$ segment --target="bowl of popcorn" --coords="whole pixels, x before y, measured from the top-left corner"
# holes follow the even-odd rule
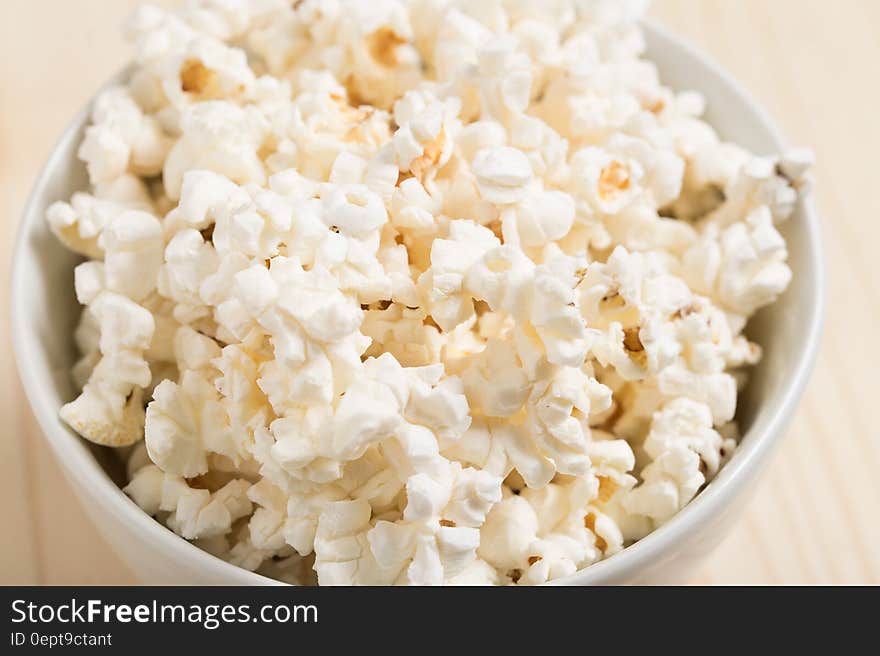
[[[766,116],[734,81],[699,53],[642,17],[640,3],[609,0],[189,1],[176,11],[142,7],[126,25],[135,60],[76,118],[53,152],[26,208],[14,263],[12,322],[20,374],[35,415],[69,481],[102,535],[145,582],[355,585],[644,583],[686,581],[739,515],[807,383],[821,329],[823,274],[817,219],[809,199],[811,154],[787,149]]]

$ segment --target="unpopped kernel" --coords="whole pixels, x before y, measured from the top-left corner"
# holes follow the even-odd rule
[[[569,575],[628,546],[675,516],[723,466],[736,448],[736,392],[762,351],[742,334],[749,317],[784,292],[792,277],[780,229],[810,186],[808,151],[763,158],[722,140],[701,117],[706,105],[699,93],[667,89],[644,53],[639,0],[299,0],[187,0],[176,13],[144,6],[125,27],[135,53],[130,79],[98,96],[79,154],[89,174],[90,187],[48,209],[48,224],[63,243],[87,259],[75,270],[75,291],[84,309],[75,337],[81,356],[72,373],[82,393],[60,410],[62,419],[88,441],[126,449],[129,497],[174,532],[233,564],[296,584],[536,584]]]

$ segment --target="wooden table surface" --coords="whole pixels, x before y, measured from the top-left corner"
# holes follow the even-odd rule
[[[877,111],[880,94],[876,69],[880,56],[880,2],[870,0],[782,0],[655,0],[652,14],[714,56],[749,88],[774,116],[792,142],[811,146],[817,152],[817,199],[822,216],[830,278],[827,322],[821,351],[811,383],[785,441],[735,529],[698,574],[700,583],[880,583],[880,432],[871,416],[878,404],[880,359],[873,335],[880,324],[880,255],[870,250],[880,247],[880,182],[877,177],[880,146]],[[0,584],[123,584],[135,582],[129,571],[100,539],[69,490],[38,431],[19,386],[12,357],[6,319],[9,266],[16,227],[26,196],[47,153],[67,122],[105,78],[123,64],[127,54],[119,26],[137,0],[1,0],[0,5],[0,262],[0,460],[0,496],[5,516],[0,547]]]

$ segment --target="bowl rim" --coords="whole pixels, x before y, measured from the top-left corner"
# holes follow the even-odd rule
[[[10,306],[13,349],[22,386],[38,424],[66,476],[78,485],[83,494],[159,549],[176,559],[185,560],[216,574],[219,583],[263,585],[280,585],[279,581],[238,567],[207,552],[174,533],[141,509],[114,483],[79,437],[57,420],[58,410],[43,391],[36,372],[27,366],[30,354],[40,349],[34,331],[30,330],[24,314],[16,311],[26,302],[28,284],[22,253],[33,222],[45,220],[37,210],[55,169],[60,163],[63,146],[76,137],[88,119],[96,95],[79,111],[54,146],[27,200],[18,229],[12,263]],[[781,399],[772,409],[762,431],[755,435],[753,426],[746,432],[734,458],[724,466],[718,476],[668,522],[618,553],[572,574],[550,582],[557,585],[585,585],[611,583],[626,578],[627,573],[636,572],[674,550],[715,516],[747,482],[749,473],[765,461],[779,441],[806,387],[815,363],[824,323],[826,276],[818,215],[812,197],[802,203],[799,220],[804,223],[809,262],[816,278],[799,355]],[[753,111],[771,136],[775,147],[784,151],[785,140],[769,115],[747,90],[708,55],[652,19],[641,19],[641,27],[655,39],[674,44],[686,57],[696,60]],[[128,67],[109,79],[100,90],[119,82],[127,73]]]

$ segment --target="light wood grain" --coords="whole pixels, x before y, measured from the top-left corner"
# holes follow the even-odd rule
[[[781,449],[748,505],[745,516],[696,578],[705,583],[880,583],[880,431],[872,418],[878,403],[880,360],[873,336],[880,321],[880,215],[876,155],[880,150],[876,64],[880,59],[880,2],[865,0],[738,0],[656,0],[652,14],[711,54],[747,86],[770,111],[793,142],[811,146],[818,154],[816,198],[821,212],[830,274],[827,325],[814,377]],[[0,12],[0,261],[9,262],[19,214],[39,167],[68,120],[107,76],[124,64],[127,54],[118,29],[135,0],[2,0]],[[0,542],[0,583],[132,583],[133,576],[101,540],[68,489],[39,434],[17,382],[3,310],[0,331],[0,496],[12,502],[4,503],[4,537]],[[0,267],[0,303],[7,309],[8,266]]]

